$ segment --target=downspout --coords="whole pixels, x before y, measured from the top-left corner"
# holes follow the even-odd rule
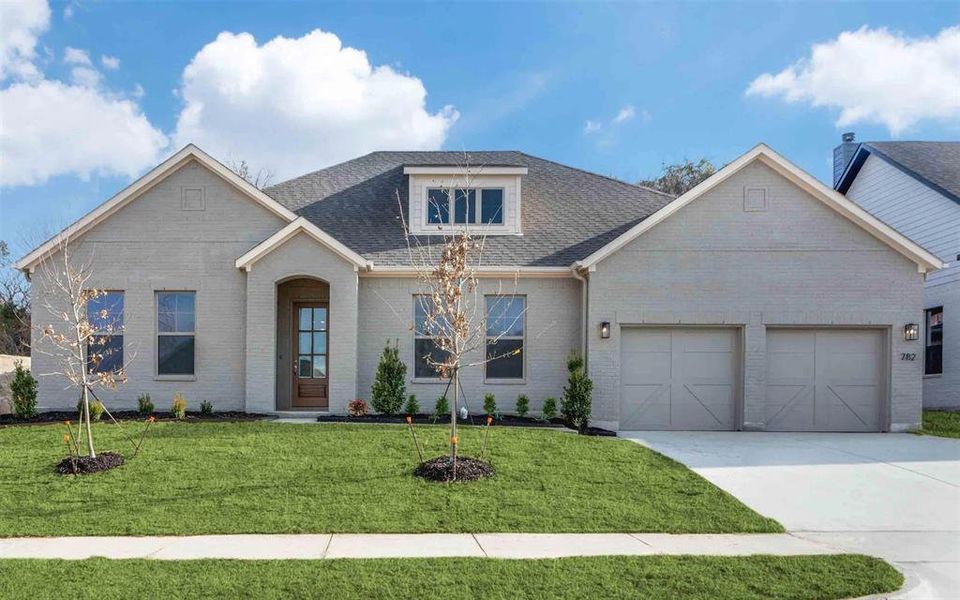
[[[583,357],[585,369],[588,373],[588,359],[589,361],[587,335],[589,295],[589,280],[587,276],[581,273],[581,268],[578,263],[575,263],[571,270],[575,278],[581,282],[581,345],[581,356]]]

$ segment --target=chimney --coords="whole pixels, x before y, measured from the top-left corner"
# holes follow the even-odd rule
[[[842,134],[841,140],[841,144],[835,147],[833,151],[833,184],[835,188],[859,146],[855,141],[855,132],[847,132]]]

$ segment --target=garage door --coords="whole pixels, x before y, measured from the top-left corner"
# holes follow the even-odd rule
[[[768,329],[767,337],[766,429],[772,431],[878,431],[882,429],[884,336],[881,330],[807,329]]]
[[[736,329],[679,328],[632,328],[623,330],[621,345],[621,429],[727,430],[736,429],[736,401],[738,353],[738,335]]]

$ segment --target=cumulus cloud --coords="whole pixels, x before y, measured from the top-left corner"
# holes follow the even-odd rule
[[[338,36],[317,29],[297,39],[278,37],[260,46],[251,34],[225,32],[201,49],[184,71],[179,92],[184,102],[174,136],[177,145],[193,142],[224,160],[243,160],[273,171],[280,178],[297,175],[377,149],[439,149],[459,115],[450,105],[435,113],[426,111],[426,91],[420,79],[387,66],[372,66],[364,51],[343,46]]]
[[[39,36],[48,28],[50,17],[50,10],[45,0],[14,0],[0,2],[0,81],[10,77],[25,79],[35,79],[40,77],[40,72],[33,62],[36,56],[36,46]]]
[[[868,122],[884,124],[894,136],[923,120],[960,122],[960,25],[944,29],[932,37],[913,38],[881,28],[863,27],[855,31],[843,32],[835,40],[813,45],[810,55],[777,73],[763,73],[748,86],[746,94],[767,97],[778,97],[789,103],[806,103],[816,107],[831,107],[840,111],[836,121],[838,128]]]
[[[117,70],[120,66],[120,62],[119,58],[107,55],[101,55],[100,60],[102,66],[106,69],[111,70]]]
[[[94,174],[116,174],[136,176],[146,167],[156,163],[160,154],[168,145],[167,137],[150,123],[136,103],[90,88],[46,80],[38,83],[18,83],[0,91],[0,103],[4,108],[3,134],[0,138],[0,152],[4,156],[3,167],[0,171],[0,185],[32,185],[42,183],[52,176],[71,173],[85,179]]]
[[[64,63],[71,64],[91,66],[92,62],[87,51],[71,47],[67,47],[64,52]]]

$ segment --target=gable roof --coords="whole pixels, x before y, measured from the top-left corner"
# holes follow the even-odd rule
[[[404,169],[422,166],[442,166],[459,167],[468,161],[484,172],[487,166],[526,168],[528,173],[522,177],[522,235],[490,236],[486,239],[483,260],[486,265],[521,267],[568,267],[606,244],[671,201],[673,196],[515,151],[445,152],[389,152],[376,152],[269,187],[264,191],[298,215],[304,217],[379,267],[410,265],[409,253],[400,218],[401,210],[406,219],[409,198]],[[438,236],[419,236],[418,241],[424,245],[442,243]]]
[[[830,188],[783,157],[764,144],[759,144],[710,177],[625,232],[575,265],[579,269],[592,269],[595,265],[693,201],[715,188],[755,160],[761,162],[811,195],[870,233],[875,237],[917,264],[921,272],[943,268],[943,263],[937,257],[891,227],[878,219],[838,192]]]
[[[296,235],[302,232],[354,265],[355,269],[369,269],[370,263],[303,217],[299,217],[256,246],[236,260],[235,266],[248,271],[252,268],[253,264]]]
[[[188,144],[159,165],[135,181],[108,200],[40,245],[15,263],[15,269],[32,271],[38,263],[57,249],[62,242],[79,237],[143,194],[166,177],[191,161],[195,160],[216,174],[252,200],[284,219],[294,221],[298,216],[269,196],[265,194],[193,144]]]
[[[836,189],[845,194],[855,179],[867,157],[873,154],[922,183],[956,202],[960,204],[960,142],[937,142],[906,141],[902,142],[865,142],[860,145],[836,185]]]

